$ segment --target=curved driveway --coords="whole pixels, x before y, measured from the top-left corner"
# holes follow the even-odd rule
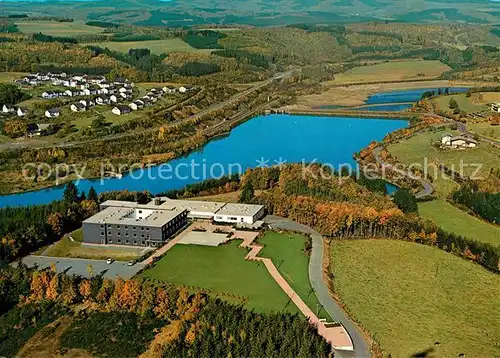
[[[391,170],[395,172],[408,177],[412,179],[420,182],[424,189],[421,191],[415,194],[415,198],[420,198],[431,195],[434,191],[433,186],[429,182],[422,178],[411,174],[410,172],[400,169],[390,164],[386,163],[381,159],[380,154],[382,147],[377,147],[373,149],[373,154],[374,158],[381,166]]]
[[[371,357],[369,347],[363,335],[352,322],[347,315],[335,300],[331,296],[328,288],[323,278],[323,267],[324,245],[322,236],[317,232],[309,227],[278,216],[268,215],[264,220],[270,227],[279,229],[288,230],[310,234],[312,238],[312,250],[309,265],[309,277],[313,288],[317,297],[324,309],[328,312],[331,317],[342,324],[348,332],[354,345],[354,352],[342,351],[336,351],[334,356],[344,358],[353,357],[366,358]]]

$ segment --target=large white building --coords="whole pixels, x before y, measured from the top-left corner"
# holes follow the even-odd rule
[[[264,214],[264,206],[260,205],[248,204],[216,202],[207,201],[185,200],[176,200],[165,197],[157,197],[148,205],[154,205],[171,208],[184,209],[188,211],[188,217],[196,219],[207,219],[222,223],[245,224],[254,224],[257,220],[261,219]]]

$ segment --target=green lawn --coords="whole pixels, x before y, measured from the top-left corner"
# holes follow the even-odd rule
[[[83,234],[81,229],[78,229],[51,246],[49,248],[45,254],[46,256],[57,257],[69,257],[95,259],[106,259],[110,257],[119,261],[128,261],[136,259],[140,256],[141,248],[129,248],[125,247],[121,248],[92,247],[86,246],[82,246],[83,238]],[[69,236],[72,236],[74,241],[69,240]]]
[[[143,41],[112,42],[102,42],[82,44],[83,46],[90,45],[97,46],[105,48],[106,47],[111,50],[123,52],[128,52],[132,48],[148,48],[153,53],[158,54],[172,52],[176,51],[181,52],[190,52],[201,51],[192,47],[183,41],[179,38],[172,38],[170,39]]]
[[[485,105],[482,105],[471,102],[470,98],[466,97],[466,93],[457,94],[445,96],[440,96],[433,100],[438,106],[441,110],[446,111],[453,111],[449,107],[449,102],[451,98],[455,99],[461,110],[463,110],[469,113],[477,112],[486,110],[489,108]]]
[[[319,310],[319,317],[331,319],[324,309],[323,310],[312,288],[309,278],[308,270],[309,262],[309,257],[305,254],[304,249],[306,237],[296,234],[282,234],[274,232],[268,232],[258,241],[265,246],[260,253],[259,256],[271,259],[281,274],[312,311],[318,314]]]
[[[335,75],[335,80],[330,83],[334,84],[366,82],[374,82],[379,81],[383,82],[425,78],[435,78],[441,75],[442,73],[451,70],[448,66],[438,61],[432,60],[428,61],[418,60],[409,60],[405,61],[394,61],[371,65],[355,67],[343,73]],[[418,75],[425,74],[424,77]]]
[[[144,272],[143,277],[170,282],[174,284],[206,289],[219,296],[232,295],[242,296],[248,299],[244,306],[249,309],[254,309],[259,312],[270,312],[285,311],[294,313],[299,311],[269,274],[263,263],[252,261],[248,261],[244,259],[248,251],[243,248],[239,248],[240,240],[232,240],[227,244],[216,247],[193,245],[185,245],[179,244],[170,249],[162,259],[156,263],[154,267]]]
[[[103,28],[91,26],[89,26],[82,22],[68,22],[46,21],[20,21],[15,23],[21,32],[26,33],[36,33],[41,32],[48,35],[57,36],[72,36],[103,33]]]
[[[493,126],[491,125],[487,122],[481,122],[479,123],[467,123],[469,130],[477,134],[485,136],[493,139],[500,140],[500,126]]]
[[[475,163],[481,165],[480,173],[486,177],[492,167],[500,167],[500,150],[495,148],[488,144],[480,142],[478,147],[462,150],[439,150],[431,145],[431,141],[440,141],[445,131],[431,132],[422,133],[403,141],[388,146],[389,152],[401,162],[407,165],[415,163],[423,165],[425,157],[429,163],[442,163],[451,168],[452,164],[459,173],[461,160],[463,161],[463,174],[467,176],[471,175],[476,169]]]
[[[334,275],[334,289],[346,305],[352,317],[372,333],[381,346],[384,356],[401,357],[421,356],[432,357],[456,357],[463,353],[468,357],[500,357],[500,311],[497,299],[500,295],[500,276],[489,272],[477,265],[433,247],[408,242],[384,240],[333,241],[331,247],[331,269]],[[415,355],[428,350],[432,350],[424,355]]]
[[[478,241],[485,242],[500,246],[500,227],[485,222],[457,208],[444,200],[439,199],[434,201],[424,202],[419,203],[419,215],[433,221],[442,228],[447,231],[474,239]]]

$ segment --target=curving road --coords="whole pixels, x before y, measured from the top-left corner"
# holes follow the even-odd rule
[[[372,152],[375,160],[383,167],[400,174],[408,177],[414,180],[416,180],[422,185],[424,189],[414,195],[416,198],[420,198],[431,195],[434,191],[433,186],[426,180],[420,177],[414,175],[408,171],[403,170],[396,167],[383,161],[380,156],[380,153],[382,149],[381,147],[375,147]]]
[[[353,323],[337,302],[331,296],[328,287],[323,278],[324,241],[321,235],[310,227],[298,223],[291,220],[276,216],[268,215],[264,220],[271,228],[275,228],[300,232],[311,235],[312,241],[312,249],[309,266],[309,277],[313,288],[317,297],[324,309],[328,312],[331,317],[342,324],[350,335],[354,348],[354,352],[344,351],[335,351],[335,357],[348,358],[354,357],[359,358],[366,358],[371,357],[369,346],[363,335]]]

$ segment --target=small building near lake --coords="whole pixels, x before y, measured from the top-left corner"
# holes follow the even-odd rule
[[[462,135],[455,136],[451,134],[444,134],[441,139],[441,143],[442,147],[447,147],[455,149],[469,148],[473,148],[477,146],[479,144],[478,143],[475,139]]]

